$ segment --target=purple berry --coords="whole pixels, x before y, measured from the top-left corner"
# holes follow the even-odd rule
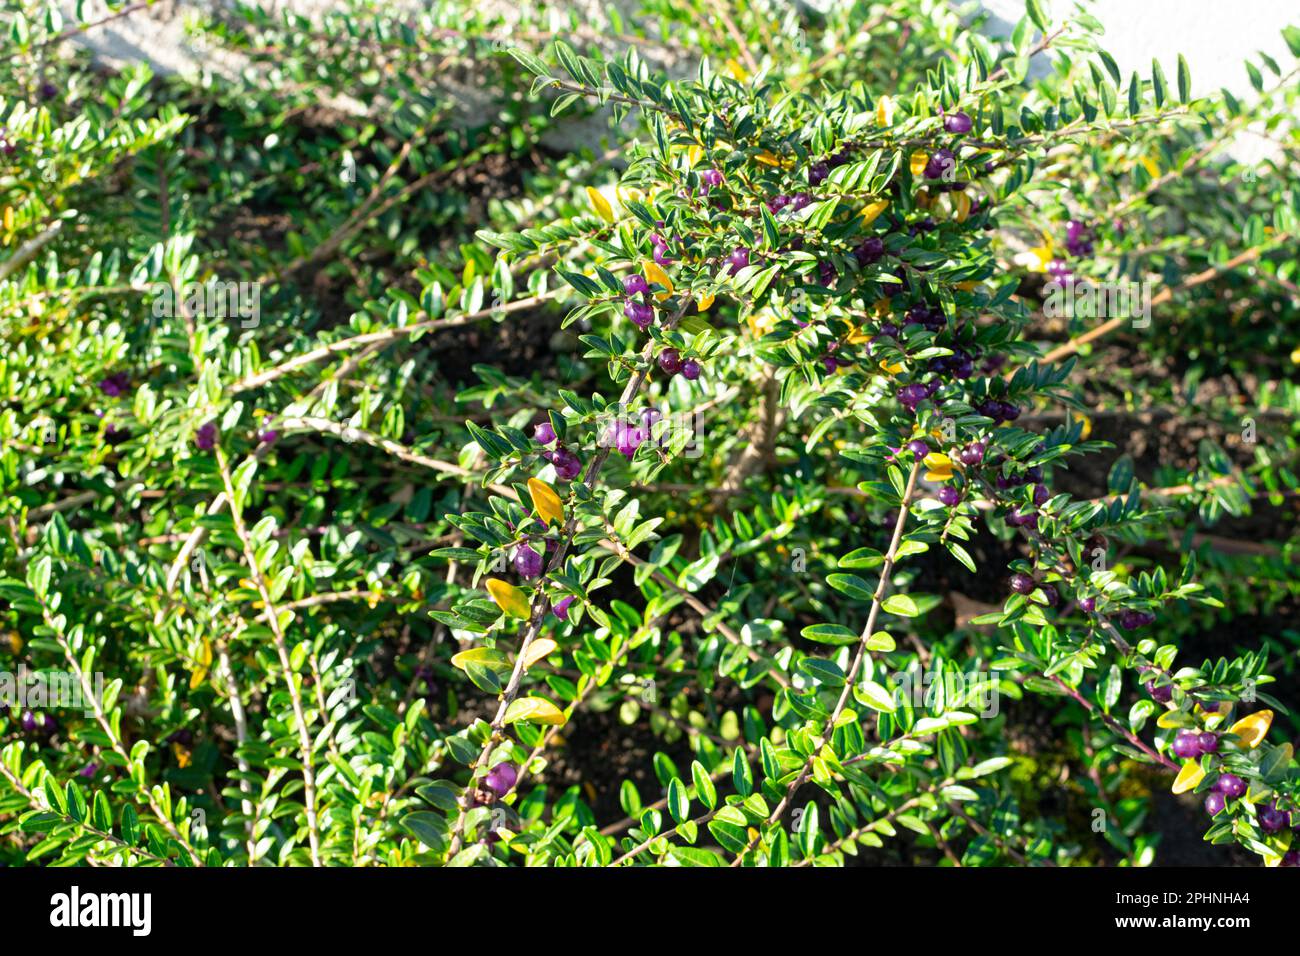
[[[960,495],[957,489],[951,486],[944,486],[938,492],[937,496],[939,501],[943,504],[950,507],[957,505],[960,500]]]
[[[1173,697],[1173,689],[1172,685],[1161,685],[1157,686],[1153,681],[1148,681],[1144,686],[1147,691],[1153,699],[1160,703],[1167,703],[1171,701]]]
[[[1120,626],[1126,630],[1133,630],[1151,624],[1156,620],[1156,616],[1152,613],[1143,611],[1132,610],[1130,609],[1123,612],[1120,616]]]
[[[110,397],[117,397],[123,394],[129,387],[129,378],[125,372],[117,372],[101,380],[97,385],[101,392]]]
[[[808,174],[808,180],[810,185],[815,186],[819,185],[828,177],[830,169],[826,162],[819,161],[814,163],[809,167]]]
[[[955,134],[963,134],[970,131],[973,124],[969,115],[963,112],[959,111],[944,116],[944,127],[947,132]]]
[[[644,331],[654,320],[654,311],[651,305],[631,299],[625,301],[624,314],[635,324]]]
[[[542,445],[549,445],[555,442],[557,437],[552,425],[548,420],[537,424],[534,428],[534,440]]]
[[[1219,739],[1217,735],[1210,732],[1204,732],[1199,735],[1199,742],[1202,753],[1208,754],[1217,752],[1219,744]]]
[[[694,359],[687,359],[682,364],[681,369],[681,373],[685,379],[692,381],[697,380],[701,373],[701,365]]]
[[[1204,803],[1205,810],[1209,816],[1213,817],[1223,811],[1226,805],[1226,798],[1223,793],[1212,791],[1206,797]]]
[[[716,187],[722,184],[723,180],[723,176],[720,170],[715,168],[705,171],[702,175],[702,180],[707,187]]]
[[[1033,504],[1040,507],[1047,502],[1050,496],[1049,492],[1045,485],[1040,484],[1035,486],[1033,494]]]
[[[969,444],[962,449],[958,454],[958,458],[962,464],[971,467],[980,464],[983,460],[986,448],[985,443],[976,441]]]
[[[682,370],[683,364],[679,351],[674,348],[666,348],[660,352],[657,359],[659,367],[669,376],[675,375]]]
[[[571,480],[580,474],[582,467],[581,462],[577,455],[565,448],[557,448],[556,451],[544,453],[544,457],[554,466],[557,476],[564,480]]]
[[[78,773],[82,778],[90,779],[94,777],[98,770],[98,764],[91,762],[81,769]]]
[[[733,276],[739,273],[743,269],[749,266],[750,262],[750,253],[748,248],[744,247],[738,247],[729,255],[726,261],[729,264],[728,273]]]
[[[1261,827],[1265,832],[1271,833],[1281,831],[1287,825],[1287,814],[1277,809],[1275,804],[1271,803],[1259,811],[1258,820]]]
[[[854,255],[860,266],[865,266],[877,262],[883,257],[885,250],[884,241],[878,237],[871,237],[864,240],[854,251]]]
[[[498,797],[504,797],[516,785],[518,778],[518,773],[511,763],[503,762],[492,767],[484,778],[485,787]]]
[[[1086,597],[1079,600],[1079,607],[1086,613],[1094,613],[1096,606],[1096,597]]]
[[[568,595],[553,604],[552,613],[558,618],[565,621],[568,621],[568,609],[575,599],[573,595]]]
[[[1036,583],[1032,577],[1023,573],[1017,572],[1012,575],[1010,579],[1010,586],[1012,591],[1019,594],[1026,595],[1032,592],[1036,588]]]
[[[20,719],[20,725],[23,731],[29,733],[35,732],[41,724],[40,718],[30,710],[22,712]]]
[[[623,282],[624,293],[629,297],[633,296],[643,294],[649,291],[649,286],[647,280],[642,276],[638,274],[626,276]]]
[[[906,443],[906,448],[918,457],[923,457],[930,452],[929,446],[924,440],[918,439],[914,439]]]
[[[1058,589],[1053,584],[1045,583],[1040,586],[1048,607],[1055,607],[1059,604],[1060,598]]]
[[[1231,773],[1225,773],[1220,776],[1215,784],[1215,789],[1230,798],[1238,798],[1244,795],[1247,789],[1247,783],[1240,777]]]
[[[940,148],[930,156],[924,170],[925,179],[935,180],[953,177],[951,171],[955,171],[956,165],[956,158],[952,150],[945,148]]]
[[[202,426],[196,431],[194,441],[197,448],[203,451],[210,451],[215,448],[217,436],[217,427],[215,422],[208,422]]]
[[[543,565],[543,556],[528,545],[519,545],[515,551],[513,561],[515,569],[520,576],[526,579],[536,578],[542,573]]]
[[[1195,759],[1201,756],[1200,738],[1198,733],[1189,731],[1180,731],[1176,736],[1172,745],[1173,752],[1182,759]]]

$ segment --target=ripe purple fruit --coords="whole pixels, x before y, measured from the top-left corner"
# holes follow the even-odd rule
[[[530,579],[538,577],[542,573],[543,563],[542,555],[528,545],[524,544],[517,547],[515,551],[513,561],[515,569],[523,578]]]
[[[1144,686],[1147,691],[1153,699],[1160,703],[1167,703],[1171,701],[1173,696],[1173,689],[1172,685],[1155,685],[1154,681],[1148,681]]]
[[[1230,798],[1238,798],[1244,795],[1247,789],[1247,783],[1240,777],[1231,773],[1225,773],[1219,777],[1213,788]]]
[[[723,176],[720,170],[714,168],[704,172],[702,176],[702,180],[707,187],[716,187],[722,184],[723,180]]]
[[[631,299],[625,301],[624,314],[635,324],[644,331],[654,320],[654,311],[651,305]]]
[[[971,442],[958,453],[958,457],[961,463],[969,467],[972,467],[981,463],[984,457],[986,446],[983,442]]]
[[[1223,793],[1212,791],[1206,796],[1204,803],[1206,811],[1212,818],[1222,811],[1226,805],[1226,798]]]
[[[944,116],[944,127],[947,132],[955,134],[963,134],[970,131],[973,124],[971,119],[968,114],[959,111]]]
[[[552,424],[547,420],[536,425],[534,429],[534,440],[540,444],[545,445],[549,445],[555,442],[557,437]]]
[[[1087,613],[1091,613],[1095,611],[1096,605],[1096,597],[1086,597],[1079,600],[1079,605],[1082,610]]]
[[[575,599],[573,595],[567,595],[553,604],[552,609],[552,613],[558,618],[565,621],[568,621],[568,609]]]
[[[623,288],[627,296],[632,296],[642,294],[648,292],[649,288],[647,280],[642,275],[634,274],[626,277],[623,281]]]
[[[870,237],[862,242],[854,251],[854,255],[860,266],[864,266],[872,264],[880,260],[884,256],[885,248],[883,240],[877,237]]]
[[[701,365],[694,359],[687,359],[682,364],[681,369],[681,373],[685,379],[692,381],[697,380],[701,373]]]
[[[1204,732],[1199,735],[1200,748],[1202,752],[1207,754],[1217,752],[1219,745],[1219,739],[1216,734],[1209,732]]]
[[[743,269],[749,266],[750,262],[750,253],[748,248],[744,247],[738,247],[729,255],[726,261],[729,264],[728,273],[733,276],[739,273]]]
[[[956,167],[956,158],[952,150],[945,148],[940,148],[930,156],[924,170],[925,178],[932,180],[951,178]]]
[[[1270,803],[1259,811],[1258,820],[1261,827],[1265,832],[1271,833],[1281,831],[1287,825],[1287,815],[1278,809],[1274,803]]]
[[[951,507],[957,505],[960,500],[960,494],[957,489],[951,486],[945,486],[937,492],[938,500],[945,505]]]
[[[1060,598],[1058,589],[1052,584],[1046,583],[1039,586],[1044,595],[1046,602],[1049,607],[1056,607],[1059,603]]]
[[[1036,583],[1030,575],[1019,572],[1012,574],[1010,581],[1010,586],[1012,591],[1019,594],[1026,595],[1032,592],[1036,588]]]
[[[563,448],[559,448],[554,451],[544,454],[554,467],[558,477],[564,480],[571,480],[580,474],[582,467],[580,459],[570,450]]]
[[[1176,736],[1172,745],[1173,752],[1182,759],[1195,759],[1201,756],[1199,733],[1188,731],[1181,731]]]
[[[1131,630],[1151,624],[1157,619],[1154,613],[1134,610],[1126,610],[1121,614],[1119,619],[1121,627],[1127,630]]]
[[[194,441],[197,448],[204,451],[211,451],[215,447],[217,435],[217,427],[215,422],[208,422],[202,426],[196,431]]]
[[[923,457],[930,452],[929,446],[924,440],[918,439],[913,439],[906,443],[906,448],[918,457]]]
[[[808,180],[810,185],[815,186],[819,185],[826,179],[829,174],[830,169],[826,162],[819,161],[812,164],[808,170]]]
[[[125,372],[116,372],[99,381],[98,386],[102,393],[110,397],[117,397],[123,394],[129,387],[129,378]]]
[[[516,768],[507,761],[496,765],[490,769],[484,780],[485,787],[498,797],[504,797],[517,783],[518,775]]]
[[[682,370],[683,364],[680,353],[676,348],[666,348],[659,353],[657,360],[659,367],[669,376],[675,375]]]

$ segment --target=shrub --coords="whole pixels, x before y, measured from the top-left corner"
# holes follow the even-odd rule
[[[1004,46],[950,17],[901,2],[876,12],[915,23],[899,73],[876,76],[857,9],[796,21],[760,63],[761,14],[742,7],[725,35],[706,36],[697,73],[667,81],[638,50],[607,58],[517,25],[506,57],[496,22],[331,18],[321,27],[252,10],[207,32],[296,76],[304,103],[364,92],[377,106],[355,129],[334,117],[323,133],[292,125],[283,78],[242,77],[211,90],[128,71],[90,95],[85,64],[58,62],[79,98],[32,104],[30,67],[10,65],[0,112],[9,137],[3,282],[0,612],[11,635],[6,660],[72,681],[82,708],[0,710],[0,812],[21,834],[13,859],[202,865],[834,865],[879,851],[917,861],[990,863],[1152,862],[1158,835],[1145,827],[1151,788],[1199,795],[1208,839],[1291,864],[1299,770],[1271,722],[1288,714],[1266,644],[1253,640],[1198,664],[1181,646],[1212,622],[1295,601],[1293,541],[1262,555],[1203,548],[1196,527],[1295,494],[1295,438],[1279,362],[1295,336],[1293,244],[1300,201],[1293,169],[1214,165],[1226,134],[1295,103],[1294,70],[1249,109],[1226,94],[1193,97],[1189,67],[1124,80],[1088,16],[1052,23],[1036,2]],[[1218,427],[1250,412],[1254,451],[1204,440],[1193,468],[1167,461],[1144,487],[1131,456],[1112,461],[1102,494],[1069,491],[1113,443],[1091,437],[1114,388],[1178,403],[1167,369],[1196,349],[1181,385],[1248,370],[1275,383],[1211,411]],[[469,131],[422,81],[469,37],[482,37],[490,56],[468,52],[499,112]],[[537,160],[540,137],[568,112],[608,109],[620,167],[580,153]],[[1147,365],[1081,374],[1106,343],[1124,334]],[[529,165],[516,195],[486,196],[493,155]],[[1270,317],[1206,339],[1225,300]],[[1092,282],[1139,295],[1100,315],[1086,307]],[[61,32],[50,19],[12,41],[28,52]],[[1028,78],[1034,55],[1055,57],[1049,77]],[[1259,584],[1237,594],[1245,561]]]

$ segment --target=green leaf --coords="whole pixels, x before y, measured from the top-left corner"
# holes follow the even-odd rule
[[[859,636],[856,632],[842,625],[834,624],[817,624],[804,628],[801,633],[804,638],[819,643],[834,645],[847,645],[856,642]]]
[[[1178,58],[1177,75],[1177,83],[1180,102],[1184,104],[1188,103],[1190,99],[1190,71],[1187,63],[1183,55],[1179,54]]]
[[[893,615],[910,618],[918,616],[919,610],[912,598],[905,594],[895,594],[886,599],[881,606],[882,610]]]
[[[717,804],[717,791],[711,778],[704,766],[697,760],[692,762],[692,776],[697,796],[708,811],[714,810]]]

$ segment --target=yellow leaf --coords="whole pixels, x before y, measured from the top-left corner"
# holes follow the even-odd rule
[[[729,58],[724,64],[734,79],[742,83],[746,82],[749,78],[749,74],[739,62],[733,58]]]
[[[890,363],[887,361],[881,361],[880,366],[886,373],[892,376],[897,374],[903,370],[904,366],[900,363]]]
[[[1274,716],[1272,710],[1264,709],[1239,720],[1231,726],[1228,733],[1237,736],[1245,748],[1252,749],[1258,746],[1265,738],[1271,725]]]
[[[1152,158],[1148,156],[1141,157],[1140,163],[1153,178],[1157,178],[1160,174],[1158,166]]]
[[[894,103],[890,97],[886,96],[882,96],[877,106],[876,113],[876,118],[878,126],[888,126],[892,125],[896,109]]]
[[[1278,867],[1293,843],[1293,835],[1291,830],[1285,830],[1266,836],[1263,844],[1254,843],[1261,851],[1266,867]]]
[[[489,577],[486,582],[487,589],[492,599],[504,613],[517,618],[526,619],[530,617],[530,608],[528,600],[522,591],[505,581]]]
[[[862,209],[859,215],[864,225],[869,225],[877,219],[889,206],[888,200],[881,200],[870,203]]]
[[[172,748],[179,768],[183,769],[189,766],[191,762],[191,752],[177,743],[173,743]]]
[[[758,163],[773,167],[782,167],[787,168],[793,165],[793,160],[777,156],[769,151],[764,150],[755,155],[755,159]]]
[[[548,638],[540,638],[532,642],[523,658],[524,668],[528,669],[556,649],[557,645],[555,641]]]
[[[969,218],[972,206],[970,198],[963,192],[949,193],[955,212],[956,222],[963,223]]]
[[[196,666],[191,676],[189,686],[191,690],[197,689],[206,678],[212,661],[212,649],[208,640],[204,639],[196,661]]]
[[[4,210],[4,228],[6,232],[12,232],[14,225],[14,212],[12,206],[6,206]]]
[[[698,299],[697,308],[697,312],[703,312],[708,310],[715,301],[715,296],[710,293],[706,293]]]
[[[1090,436],[1092,429],[1092,423],[1089,417],[1080,415],[1078,418],[1082,425],[1080,437],[1082,440],[1086,440]]]
[[[941,453],[933,452],[925,455],[923,462],[927,470],[924,477],[931,481],[949,481],[953,476],[953,463],[949,457]]]
[[[687,157],[689,166],[693,167],[698,164],[703,155],[703,148],[699,145],[690,145],[687,150]]]
[[[558,525],[562,525],[564,521],[564,507],[559,497],[549,484],[536,478],[529,478],[527,483],[534,507],[539,517],[548,525],[553,521]]]
[[[493,648],[485,647],[475,647],[458,653],[452,656],[451,661],[453,666],[463,671],[467,671],[467,666],[472,663],[493,664],[503,664],[505,660],[502,654]]]
[[[1293,364],[1300,364],[1300,346],[1291,352],[1290,358]]]
[[[872,334],[864,328],[858,327],[851,332],[847,339],[848,344],[865,344],[871,340]]]
[[[656,298],[660,300],[665,299],[674,292],[673,283],[665,271],[656,263],[648,260],[644,265],[643,270],[645,278],[650,282],[661,285],[666,291],[656,294]]]
[[[503,722],[507,724],[522,720],[549,725],[563,725],[566,720],[563,713],[552,703],[542,698],[530,697],[514,700],[507,709]]]
[[[594,209],[599,216],[607,222],[614,222],[615,217],[610,203],[599,191],[592,187],[588,186],[586,190],[589,199]]]
[[[1184,763],[1172,787],[1173,794],[1180,794],[1195,788],[1205,776],[1205,772],[1197,761],[1189,760]]]
[[[1156,722],[1158,727],[1165,729],[1172,729],[1192,726],[1194,722],[1182,711],[1178,710],[1173,710],[1163,713],[1158,717]]]
[[[922,175],[928,163],[929,158],[927,154],[919,150],[913,152],[909,159],[909,167],[912,174],[915,177]]]

